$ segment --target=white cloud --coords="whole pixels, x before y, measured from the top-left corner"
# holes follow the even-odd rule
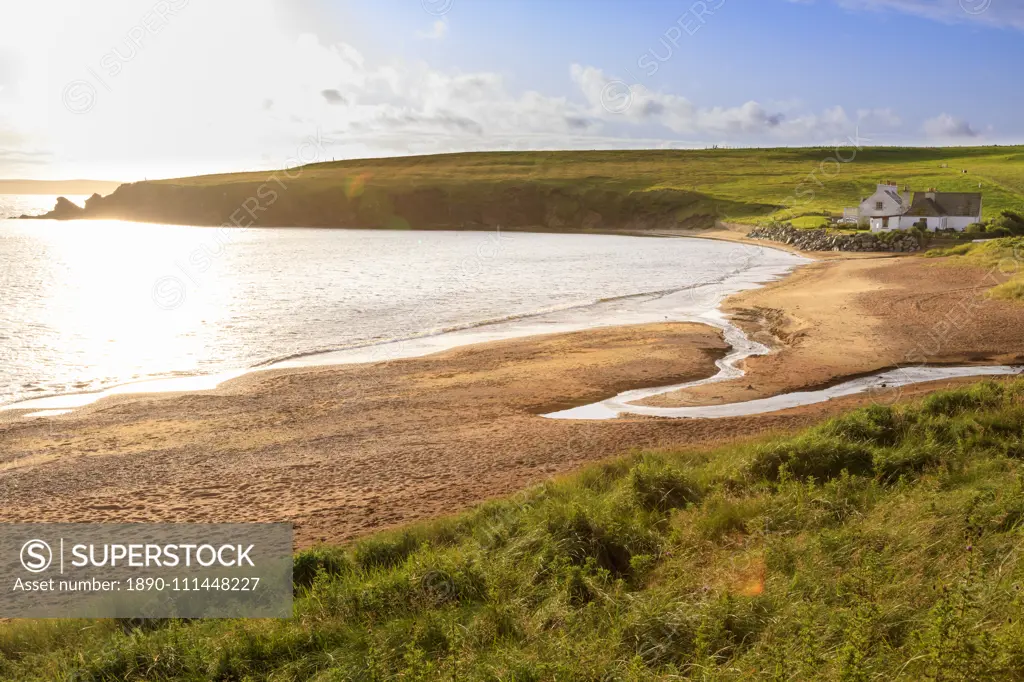
[[[899,117],[887,110],[864,110],[851,117],[841,106],[808,113],[798,101],[770,107],[754,101],[733,105],[697,104],[682,96],[622,83],[587,65],[567,65],[571,86],[562,94],[512,90],[499,73],[440,70],[422,61],[370,60],[345,42],[327,44],[315,35],[289,33],[285,19],[296,5],[279,0],[219,0],[215,3],[166,0],[181,7],[156,34],[145,33],[134,50],[130,41],[154,5],[152,0],[111,0],[116,12],[96,14],[84,0],[56,0],[62,11],[42,11],[25,4],[24,31],[6,33],[0,48],[18,56],[16,74],[0,94],[0,175],[11,175],[16,157],[25,173],[40,173],[29,161],[48,157],[50,175],[58,177],[103,177],[128,180],[230,170],[281,168],[305,139],[322,131],[327,158],[490,149],[522,149],[702,146],[705,142],[808,144],[827,142],[853,134],[858,124],[896,125]],[[69,112],[66,86],[76,81],[86,81],[95,101],[82,113]],[[82,104],[75,91],[70,105]],[[108,62],[112,53],[128,56]]]
[[[881,125],[887,127],[896,127],[902,124],[901,118],[889,108],[877,108],[875,109],[860,109],[857,113],[858,121],[867,125]]]
[[[973,138],[979,137],[981,133],[972,127],[966,120],[944,113],[925,122],[923,127],[925,132],[929,137],[942,139]]]
[[[754,100],[734,107],[717,106],[699,107],[683,96],[651,91],[640,85],[632,85],[610,78],[600,69],[578,65],[571,66],[571,74],[590,106],[592,116],[608,121],[624,120],[634,124],[654,124],[664,126],[675,133],[720,139],[771,139],[799,143],[821,142],[854,133],[858,122],[850,119],[842,107],[836,106],[817,113],[789,114],[769,109]],[[862,113],[879,124],[890,125],[899,119],[888,110],[871,110]]]
[[[1024,5],[1014,0],[832,0],[836,4],[847,9],[883,12],[889,11],[912,15],[947,23],[977,23],[995,27],[1024,29]],[[815,0],[789,0],[799,4],[812,4]]]
[[[433,23],[429,31],[418,31],[417,36],[425,39],[438,40],[442,39],[447,35],[448,29],[448,23],[443,20],[436,20]]]

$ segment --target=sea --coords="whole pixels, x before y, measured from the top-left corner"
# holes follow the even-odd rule
[[[170,387],[272,367],[394,360],[477,342],[614,325],[697,319],[714,314],[723,296],[779,277],[807,260],[778,250],[702,239],[511,232],[498,229],[478,231],[429,231],[287,228],[220,228],[147,224],[105,220],[64,222],[12,219],[24,213],[39,215],[53,208],[55,196],[0,196],[0,406],[61,396],[92,396],[153,386]]]

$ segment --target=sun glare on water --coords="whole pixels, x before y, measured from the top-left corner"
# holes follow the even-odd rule
[[[77,352],[89,359],[98,373],[110,376],[140,375],[157,360],[173,355],[186,363],[178,369],[191,371],[203,353],[199,338],[182,338],[177,332],[219,319],[216,302],[221,297],[206,295],[201,288],[194,290],[192,298],[171,309],[157,304],[152,287],[165,275],[173,276],[176,271],[176,257],[192,248],[202,237],[202,228],[146,226],[118,221],[98,221],[87,223],[55,223],[44,226],[46,257],[60,265],[49,270],[53,274],[50,279],[41,281],[38,304],[45,308],[49,327],[75,339]],[[227,285],[225,281],[214,276],[205,281],[208,290]]]

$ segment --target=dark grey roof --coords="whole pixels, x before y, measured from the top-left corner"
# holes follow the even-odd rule
[[[885,190],[885,193],[895,200],[898,205],[903,205],[903,201],[902,197],[900,197],[898,193],[889,190]]]
[[[934,193],[934,199],[928,197],[928,192],[914,192],[912,205],[906,215],[917,217],[941,217],[945,216],[964,217],[975,217],[981,214],[982,197],[981,193],[956,193],[938,192]]]

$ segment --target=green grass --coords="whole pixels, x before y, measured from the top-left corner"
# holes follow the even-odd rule
[[[1010,275],[1010,279],[991,288],[986,294],[993,298],[1008,300],[1024,301],[1024,237],[1005,237],[977,243],[963,244],[948,248],[930,250],[924,255],[935,258],[950,257],[951,263],[964,263],[984,268],[997,275]]]
[[[789,220],[788,222],[794,227],[804,229],[811,229],[823,227],[827,227],[828,225],[827,219],[821,216],[801,216]]]
[[[1024,631],[1021,590],[1024,571],[1024,381],[988,382],[937,394],[910,406],[864,408],[797,434],[706,451],[646,452],[606,463],[463,515],[364,540],[350,547],[319,547],[296,557],[296,617],[287,621],[160,621],[134,631],[113,621],[45,621],[9,624],[0,631],[0,678],[15,680],[669,680],[675,679],[730,680],[1020,679],[1024,674]]]
[[[124,186],[93,215],[189,221],[201,224],[221,224],[262,186],[276,194],[273,207],[257,213],[257,224],[344,225],[401,228],[428,228],[493,225],[579,230],[680,224],[706,227],[716,220],[751,223],[767,219],[795,221],[816,227],[825,216],[856,205],[886,179],[919,190],[934,187],[943,191],[977,191],[981,182],[985,217],[995,217],[1004,209],[1024,211],[1024,147],[982,147],[978,148],[809,148],[791,149],[520,152],[492,152],[359,160],[315,164],[291,171],[292,180],[279,171],[269,185],[270,172],[243,173],[147,182]]]

